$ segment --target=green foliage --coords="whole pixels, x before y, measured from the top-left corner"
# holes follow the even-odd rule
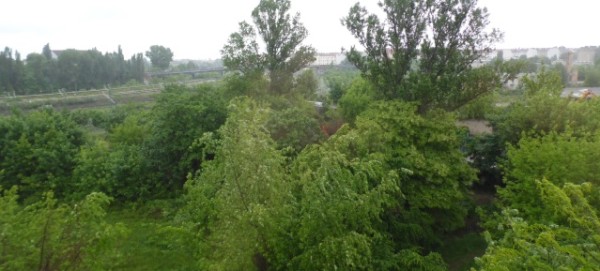
[[[502,180],[502,174],[499,163],[503,161],[502,159],[506,157],[506,148],[505,143],[497,133],[471,136],[466,130],[463,139],[463,150],[468,158],[469,156],[471,166],[478,170],[479,183],[485,187],[491,188],[495,185],[501,184]]]
[[[532,97],[537,95],[554,96],[560,96],[563,90],[563,86],[562,81],[560,75],[555,71],[551,70],[547,71],[543,69],[538,73],[533,77],[534,78],[527,76],[523,78],[523,83],[525,91],[525,96]]]
[[[444,270],[445,265],[438,253],[422,256],[420,249],[430,249],[439,234],[452,230],[462,225],[465,212],[464,203],[466,190],[474,179],[474,173],[467,165],[459,151],[456,130],[449,116],[441,113],[424,117],[416,114],[416,106],[400,102],[375,103],[356,120],[356,128],[345,127],[321,146],[309,147],[302,152],[293,164],[293,176],[296,181],[294,192],[298,201],[296,215],[300,221],[294,222],[299,254],[293,258],[292,265],[301,270],[332,269],[385,270]]]
[[[48,44],[44,48],[42,54],[34,53],[28,54],[25,61],[21,60],[20,54],[15,52],[15,57],[9,47],[0,53],[0,92],[21,95],[53,92],[57,89],[76,90],[97,88],[102,88],[108,85],[119,85],[131,80],[142,82],[144,78],[144,60],[141,54],[133,55],[130,60],[125,60],[120,46],[117,52],[105,53],[103,54],[95,49],[83,51],[73,50],[55,51],[57,58],[53,58],[53,53]]]
[[[543,70],[533,78],[524,79],[525,96],[491,118],[494,131],[507,143],[516,144],[524,133],[539,136],[553,131],[562,132],[569,130],[576,135],[597,131],[600,127],[600,122],[598,118],[589,117],[600,113],[600,102],[593,100],[586,102],[579,102],[559,97],[563,89],[559,73]]]
[[[516,145],[524,135],[537,138],[552,132],[562,133],[568,130],[575,138],[597,131],[600,126],[597,118],[589,117],[600,113],[599,101],[591,100],[583,103],[559,97],[562,91],[562,85],[560,74],[552,70],[542,69],[537,75],[524,78],[524,94],[519,96],[512,104],[504,108],[497,108],[486,114],[493,128],[494,134],[467,139],[465,147],[468,154],[473,160],[473,165],[482,171],[480,175],[487,181],[495,181],[488,184],[498,184],[500,179],[499,164],[506,160],[507,146],[511,144]],[[519,63],[515,62],[500,69],[518,70]]]
[[[546,177],[558,186],[562,186],[568,182],[578,184],[589,182],[593,184],[596,194],[600,192],[597,188],[600,184],[600,174],[597,170],[600,166],[600,155],[597,151],[600,146],[600,142],[597,137],[577,138],[570,134],[563,134],[551,133],[540,138],[523,137],[518,145],[509,147],[507,164],[505,168],[505,177],[506,187],[498,191],[506,207],[519,210],[522,215],[533,218],[532,221],[545,221],[543,214],[548,214],[544,206],[539,205],[540,199],[540,191],[536,181]],[[599,196],[589,198],[596,207],[600,207]]]
[[[204,163],[200,176],[186,183],[188,205],[184,214],[188,218],[188,222],[199,227],[198,235],[205,245],[201,255],[203,259],[200,266],[204,269],[265,270],[272,252],[272,235],[281,234],[280,226],[274,219],[285,217],[281,211],[288,195],[289,186],[284,177],[284,158],[275,148],[275,144],[263,126],[269,115],[269,111],[247,98],[233,100],[229,108],[229,117],[219,132],[221,139],[216,149],[215,160]]]
[[[311,47],[300,45],[309,34],[300,21],[299,13],[291,17],[289,13],[291,4],[290,0],[261,0],[257,7],[253,10],[252,15],[256,30],[246,22],[241,22],[239,32],[231,34],[228,42],[221,51],[224,65],[230,70],[250,74],[262,73],[264,69],[268,70],[270,79],[269,90],[270,94],[287,94],[293,89],[293,74],[310,64],[314,59],[315,50]],[[256,38],[256,32],[263,38],[266,52],[260,54]]]
[[[299,74],[295,79],[293,92],[307,100],[312,101],[316,100],[317,96],[317,91],[319,87],[319,83],[317,77],[312,69],[306,69]]]
[[[139,114],[132,114],[126,117],[120,124],[116,124],[110,131],[109,139],[112,143],[116,144],[131,145],[141,145],[144,141],[146,136],[149,132],[149,124],[143,121],[148,117],[147,114]]]
[[[329,97],[333,104],[337,104],[340,99],[344,95],[355,79],[359,74],[357,70],[338,69],[332,68],[334,69],[328,69],[322,77],[324,78],[326,84],[329,89]]]
[[[334,144],[327,144],[322,147],[312,147],[302,152],[295,162],[293,171],[296,180],[298,205],[296,225],[294,229],[295,245],[301,253],[293,258],[287,267],[297,270],[333,270],[337,268],[345,270],[385,270],[396,264],[399,257],[394,253],[393,244],[389,242],[390,236],[384,231],[380,232],[381,219],[386,207],[390,207],[395,202],[394,195],[400,192],[398,174],[392,170],[387,169],[381,155],[376,155],[355,159],[336,149]]]
[[[421,113],[433,108],[442,108],[452,111],[482,94],[494,90],[495,84],[488,84],[497,80],[497,75],[484,76],[476,69],[471,68],[472,63],[491,51],[491,45],[501,37],[497,29],[487,33],[488,15],[486,8],[477,7],[477,1],[473,0],[397,1],[385,0],[378,3],[385,15],[385,24],[377,15],[371,14],[358,3],[351,8],[347,18],[343,18],[343,23],[351,33],[365,49],[364,55],[353,47],[347,55],[349,61],[357,67],[365,78],[374,85],[380,97],[387,99],[401,99],[407,101],[418,101]]]
[[[227,99],[225,100],[230,100],[231,98],[245,95],[253,97],[262,97],[266,96],[268,87],[268,80],[261,74],[245,74],[233,73],[227,75],[224,79],[224,93]]]
[[[42,110],[33,112],[27,115],[14,115],[0,119],[0,185],[4,187],[11,187],[15,185],[21,186],[20,193],[22,199],[37,198],[47,191],[53,190],[60,199],[73,192],[74,187],[71,177],[79,147],[84,143],[83,132],[68,115],[57,113],[51,110]]]
[[[417,115],[415,106],[400,102],[376,103],[356,120],[356,129],[364,143],[363,155],[373,152],[379,152],[385,155],[389,167],[399,171],[402,182],[401,190],[404,195],[403,202],[398,206],[404,206],[408,211],[393,219],[403,218],[416,224],[427,232],[451,230],[461,225],[465,212],[463,204],[467,189],[475,179],[474,172],[467,164],[459,150],[459,144],[456,128],[452,117],[441,112],[433,112],[425,117]],[[362,154],[352,144],[348,144],[348,148],[358,154]],[[426,239],[431,236],[421,233],[419,238],[409,240]],[[399,231],[398,234],[407,234]]]
[[[156,184],[152,183],[152,179],[147,179],[148,173],[144,169],[144,158],[141,150],[140,145],[130,145],[114,143],[110,143],[103,140],[97,140],[95,143],[88,146],[82,147],[77,157],[77,166],[74,170],[73,177],[77,181],[75,185],[76,189],[72,196],[76,198],[87,193],[94,191],[103,192],[120,201],[129,201],[153,198]]]
[[[162,70],[169,68],[170,64],[173,59],[173,53],[170,49],[163,46],[156,45],[151,46],[149,51],[146,51],[145,55],[151,60],[152,66]]]
[[[105,222],[105,209],[111,199],[100,193],[93,193],[89,195],[82,201],[72,206],[58,204],[51,193],[44,194],[44,200],[25,207],[19,206],[16,188],[6,191],[1,191],[0,204],[0,269],[5,270],[105,270],[110,269],[120,260],[117,248],[119,239],[126,234],[125,228],[120,225],[113,225]]]
[[[375,91],[370,83],[365,80],[361,78],[356,78],[352,83],[339,100],[339,103],[341,114],[346,121],[350,123],[353,123],[358,115],[364,111],[369,107],[370,103],[376,100],[376,95]]]
[[[536,222],[530,222],[528,215],[521,219],[519,210],[507,209],[503,211],[501,223],[497,226],[504,234],[499,240],[490,240],[490,245],[485,255],[478,260],[478,270],[593,270],[600,266],[600,221],[597,216],[597,210],[591,207],[588,200],[593,185],[589,184],[576,185],[568,182],[561,188],[549,181],[543,180],[535,183],[541,201],[537,202],[547,220]]]
[[[239,71],[242,75],[251,76],[262,73],[264,69],[264,55],[259,53],[259,46],[256,40],[256,31],[251,25],[246,22],[241,22],[239,25],[240,30],[230,35],[228,42],[223,48],[221,52],[223,56],[223,65],[233,71]]]
[[[497,97],[497,93],[494,92],[490,92],[479,97],[473,100],[462,107],[458,109],[458,118],[463,120],[468,119],[486,119],[486,115],[493,114],[495,109]]]
[[[270,112],[270,116],[266,126],[272,137],[277,143],[279,149],[291,148],[296,154],[308,145],[316,143],[323,139],[323,134],[320,129],[318,120],[319,116],[312,103],[304,103],[279,109],[275,109]]]
[[[132,56],[130,60],[125,60],[120,48],[117,52],[103,54],[95,49],[84,51],[72,50],[66,50],[60,53],[57,60],[51,60],[49,68],[55,70],[51,73],[55,77],[51,81],[56,82],[55,87],[69,90],[94,89],[99,89],[111,84],[115,85],[122,84],[130,80],[143,81],[144,71],[144,61],[140,54]]]
[[[148,201],[136,206],[129,205],[125,208],[112,208],[107,217],[108,221],[121,223],[130,231],[126,237],[121,239],[118,249],[122,259],[126,259],[115,264],[112,270],[137,270],[141,271],[152,270],[197,270],[195,259],[197,255],[198,244],[194,242],[194,237],[192,233],[179,227],[174,227],[171,214],[178,206],[176,201]]]
[[[152,174],[148,177],[156,187],[151,189],[157,195],[165,193],[169,194],[178,191],[182,188],[188,173],[196,171],[200,166],[200,159],[190,148],[193,142],[205,132],[215,131],[224,123],[226,116],[225,100],[219,89],[212,85],[201,85],[194,88],[190,88],[182,86],[168,86],[156,99],[156,103],[151,111],[151,120],[147,138],[144,142],[142,155],[145,159],[145,171]]]

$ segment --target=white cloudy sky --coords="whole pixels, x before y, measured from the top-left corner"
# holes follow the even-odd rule
[[[44,44],[49,43],[52,49],[89,49],[95,47],[101,51],[115,51],[119,44],[127,55],[145,51],[153,44],[163,45],[172,49],[176,59],[219,59],[219,52],[230,33],[236,31],[238,22],[250,19],[250,12],[260,0],[170,0],[166,1],[90,0],[7,0],[2,5],[2,14],[0,18],[0,47],[8,47],[20,51],[23,56],[32,52],[40,52]],[[505,34],[505,40],[498,44],[498,48],[566,46],[576,47],[600,44],[600,35],[595,28],[599,22],[597,9],[600,3],[594,0],[479,0],[479,5],[489,7],[491,26],[501,29]],[[339,21],[357,0],[292,0],[292,9],[302,14],[302,20],[310,33],[307,43],[313,45],[319,52],[338,52],[343,47],[347,48],[356,42]],[[377,11],[376,0],[359,0],[373,11]]]

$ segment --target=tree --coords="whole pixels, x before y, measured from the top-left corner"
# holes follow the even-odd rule
[[[192,223],[200,227],[199,234],[205,249],[202,256],[204,261],[201,269],[260,270],[268,270],[278,247],[286,245],[273,242],[272,236],[282,233],[283,225],[276,223],[277,219],[289,217],[282,212],[289,201],[289,185],[286,181],[284,167],[285,160],[280,152],[275,149],[275,144],[263,126],[269,115],[268,110],[248,98],[234,99],[229,108],[229,117],[218,133],[221,139],[211,145],[215,146],[215,159],[204,164],[199,176],[186,183],[188,205],[186,210]]]
[[[315,50],[311,47],[300,45],[309,34],[300,21],[300,16],[297,12],[293,17],[289,15],[290,0],[261,0],[258,6],[253,10],[252,15],[256,29],[246,22],[240,22],[240,31],[230,35],[230,39],[221,52],[224,64],[229,70],[238,71],[247,74],[261,72],[265,69],[269,72],[270,82],[269,89],[272,94],[284,94],[291,91],[293,82],[293,74],[314,61]],[[259,53],[256,32],[260,34],[265,44],[266,53]]]
[[[251,25],[244,21],[244,22],[239,23],[240,30],[230,35],[228,42],[221,51],[224,66],[233,71],[237,71],[248,77],[256,75],[261,75],[264,70],[264,62],[263,55],[259,53],[259,46],[256,40],[256,31]]]
[[[547,135],[539,138],[526,136],[520,140],[518,145],[509,147],[508,154],[508,161],[504,164],[506,186],[498,191],[502,203],[508,208],[520,210],[521,215],[528,217],[530,221],[543,221],[547,219],[542,215],[547,213],[540,204],[540,192],[536,181],[546,177],[559,187],[569,183],[581,184],[587,182],[593,184],[593,190],[598,196],[600,185],[600,174],[597,169],[600,165],[600,154],[596,151],[600,146],[600,141],[597,136],[586,136],[578,138],[568,132],[562,133],[551,132]],[[589,202],[600,208],[600,197],[590,197]]]
[[[149,124],[149,135],[143,146],[147,172],[152,174],[151,179],[156,187],[153,193],[157,195],[163,193],[171,194],[182,189],[188,173],[196,171],[200,166],[200,161],[195,150],[190,148],[196,139],[200,138],[204,133],[216,131],[226,120],[226,103],[221,92],[213,85],[203,85],[193,88],[175,85],[166,87],[156,98],[156,102],[150,113],[152,120]]]
[[[452,110],[456,109],[474,98],[495,88],[496,84],[487,83],[495,80],[495,75],[473,76],[471,72],[471,64],[491,51],[491,45],[501,37],[498,31],[485,32],[488,24],[488,14],[486,9],[477,7],[477,0],[435,0],[431,1],[385,0],[379,3],[386,16],[384,23],[375,14],[368,14],[367,9],[357,4],[351,8],[348,16],[343,19],[343,23],[365,49],[364,54],[353,46],[346,56],[378,90],[380,98],[389,99],[397,99],[420,102],[420,113],[436,107]],[[480,83],[487,84],[480,87]]]
[[[353,124],[357,116],[368,108],[370,103],[376,100],[376,92],[371,84],[362,78],[356,78],[341,97],[339,100],[340,111],[343,117],[346,121]]]
[[[151,182],[155,179],[148,178],[148,170],[142,167],[145,160],[142,144],[148,135],[148,124],[142,121],[148,118],[147,114],[137,114],[133,113],[126,117],[122,123],[118,124],[109,131],[108,140],[99,139],[81,148],[76,157],[77,164],[73,171],[73,178],[78,181],[75,183],[76,189],[74,193],[74,198],[93,192],[102,192],[122,202],[127,201],[143,200],[156,196],[152,194],[156,185]]]
[[[465,193],[474,178],[474,173],[467,165],[459,151],[455,128],[448,115],[440,114],[424,117],[416,114],[416,106],[398,101],[374,103],[357,118],[355,128],[345,126],[322,145],[308,146],[292,164],[292,176],[295,200],[291,236],[296,239],[282,239],[280,243],[286,243],[294,253],[288,267],[297,270],[395,270],[445,270],[445,265],[439,254],[431,251],[439,235],[463,225]]]
[[[52,193],[45,193],[43,200],[24,207],[18,204],[17,188],[9,190],[0,190],[0,244],[0,269],[5,270],[110,270],[116,267],[115,261],[120,253],[115,248],[126,234],[126,230],[122,225],[108,223],[105,217],[110,198],[101,193],[92,193],[86,196],[83,200],[72,205],[58,204]]]
[[[43,47],[42,54],[45,58],[46,56],[46,60],[49,61],[53,59],[52,56],[52,52],[50,48],[49,43]]]
[[[145,55],[149,58],[153,66],[162,70],[164,70],[168,68],[170,64],[170,63],[173,59],[173,53],[170,49],[163,46],[158,45],[154,45],[152,46],[151,46],[149,51],[146,51]]]
[[[308,69],[303,71],[295,78],[294,91],[297,94],[303,97],[308,100],[315,100],[317,97],[317,91],[319,87],[319,83],[318,79],[313,70]]]
[[[558,186],[547,180],[542,180],[535,183],[540,201],[536,202],[547,219],[538,222],[530,221],[531,216],[522,216],[520,210],[507,208],[502,213],[501,221],[495,227],[502,230],[503,235],[497,239],[488,238],[490,244],[484,256],[476,260],[479,270],[595,270],[600,264],[600,221],[597,215],[598,209],[591,207],[587,199],[594,194],[589,183],[578,185],[568,183],[563,186]]]
[[[30,53],[26,59],[27,65],[26,67],[29,75],[32,77],[33,81],[29,85],[29,90],[49,90],[51,81],[47,75],[47,71],[49,67],[49,60],[42,55],[35,53]]]
[[[0,186],[9,187],[16,185],[20,187],[20,194],[23,199],[38,199],[44,192],[53,190],[60,199],[72,194],[74,182],[72,182],[71,175],[76,163],[75,159],[80,147],[84,142],[84,136],[82,131],[72,119],[65,114],[60,114],[50,110],[33,111],[30,115],[17,115],[6,118],[0,119],[0,132],[3,136],[0,141]]]

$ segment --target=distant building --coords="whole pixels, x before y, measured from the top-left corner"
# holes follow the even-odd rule
[[[319,66],[336,65],[340,65],[345,58],[345,55],[341,53],[317,53],[315,56],[316,60],[310,65],[313,66]]]
[[[539,56],[538,55],[538,50],[536,49],[531,48],[527,50],[526,54],[525,54],[527,58],[531,58]]]
[[[561,52],[560,49],[555,47],[556,48],[551,48],[547,50],[547,52],[546,57],[547,57],[552,60],[555,61],[560,59]]]
[[[577,56],[576,57],[575,65],[590,65],[594,64],[596,53],[596,48],[594,47],[584,47],[576,51]]]

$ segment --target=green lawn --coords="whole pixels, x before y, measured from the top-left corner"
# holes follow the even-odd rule
[[[115,268],[115,270],[197,270],[194,258],[195,249],[195,245],[192,238],[185,231],[181,231],[174,227],[170,227],[170,218],[157,213],[147,213],[147,211],[138,211],[131,209],[122,209],[120,210],[114,210],[109,213],[108,220],[114,223],[122,223],[128,228],[129,234],[127,238],[122,241],[121,245],[117,249],[121,250],[122,260]]]

